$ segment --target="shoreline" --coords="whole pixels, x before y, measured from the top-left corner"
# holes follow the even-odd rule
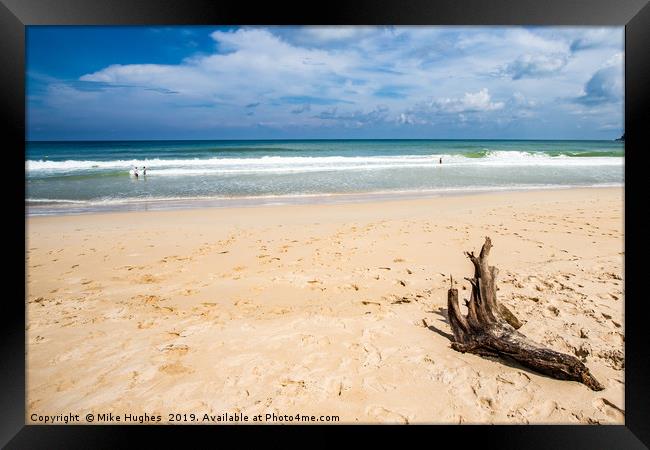
[[[75,201],[69,200],[55,201],[50,205],[45,201],[25,201],[25,217],[62,216],[96,214],[106,214],[122,212],[164,211],[221,208],[249,208],[275,206],[344,204],[452,197],[515,192],[560,191],[582,189],[624,189],[624,183],[582,186],[565,185],[518,187],[498,187],[419,190],[366,192],[360,193],[331,193],[228,197],[215,197],[117,200],[109,202]],[[80,206],[70,206],[78,203]]]

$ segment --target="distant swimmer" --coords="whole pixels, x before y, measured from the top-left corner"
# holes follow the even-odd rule
[[[137,165],[136,167],[135,165],[134,170],[134,175],[137,179],[139,177]]]
[[[146,176],[146,168],[147,167],[143,166],[143,176]]]
[[[439,163],[440,164],[442,164],[442,159],[440,156]]]

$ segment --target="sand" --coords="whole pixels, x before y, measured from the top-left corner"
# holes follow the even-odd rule
[[[581,423],[624,424],[624,283],[623,188],[596,188],[500,193],[346,204],[222,208],[27,218],[27,423],[35,423],[30,415],[103,413],[160,415],[166,424],[170,414],[221,414],[337,415],[339,423]],[[491,263],[500,268],[498,297],[526,324],[519,331],[553,349],[579,356],[606,389],[596,393],[580,383],[552,379],[513,364],[451,350],[445,312],[450,273],[457,281],[473,272],[463,250],[479,250],[485,235],[492,237]],[[461,300],[470,291],[460,289]]]

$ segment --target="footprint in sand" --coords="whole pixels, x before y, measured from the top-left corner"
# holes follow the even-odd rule
[[[619,350],[604,350],[596,353],[596,357],[603,359],[605,364],[610,367],[616,370],[623,370],[625,367],[625,361],[623,352]]]
[[[623,422],[625,417],[625,413],[623,409],[620,408],[605,398],[598,398],[592,402],[593,406],[605,414],[610,418],[618,422]]]
[[[286,378],[282,380],[281,379],[280,383],[282,387],[281,391],[286,395],[290,397],[294,397],[299,395],[306,390],[306,385],[304,380],[297,380]]]
[[[186,373],[190,373],[194,371],[190,368],[185,366],[178,362],[173,363],[164,365],[159,368],[159,371],[171,375],[176,375]]]
[[[530,409],[530,417],[539,417],[545,419],[557,419],[561,414],[562,409],[556,401],[548,400],[539,404]]]
[[[47,339],[46,338],[42,336],[38,335],[33,339],[32,343],[38,343],[43,341]]]
[[[556,317],[559,316],[560,312],[558,308],[552,305],[550,305],[546,308],[552,313],[552,315]]]
[[[158,303],[161,299],[161,298],[155,295],[137,295],[133,297],[131,297],[131,300],[135,302],[137,304],[154,304]]]
[[[67,351],[56,356],[50,360],[50,365],[55,365],[61,362],[64,362],[70,360],[80,360],[83,355],[83,351],[79,348],[74,348],[74,349]]]
[[[393,423],[408,424],[409,422],[408,418],[404,415],[381,406],[370,406],[365,411],[368,416],[377,421],[384,423]]]
[[[156,283],[160,281],[160,278],[155,276],[151,274],[144,274],[144,275],[136,279],[135,281],[139,283],[148,284]]]
[[[396,385],[390,384],[385,383],[376,377],[372,376],[368,377],[364,377],[362,380],[362,388],[366,390],[370,390],[378,392],[382,392],[392,391],[398,388]]]
[[[529,406],[534,397],[535,386],[531,384],[531,379],[526,373],[519,371],[514,372],[511,371],[496,375],[497,386],[496,393],[496,400],[500,401],[505,399],[507,403],[511,402],[511,407],[518,409]]]
[[[165,353],[165,354],[177,356],[182,356],[188,353],[189,349],[188,345],[182,344],[168,344],[158,349],[161,351]]]
[[[77,380],[71,379],[67,379],[62,381],[57,384],[56,391],[59,392],[70,390],[77,382]]]
[[[138,323],[138,329],[146,329],[150,328],[154,326],[158,323],[156,320],[150,319],[149,320],[145,320]]]
[[[362,347],[366,355],[363,363],[363,367],[379,367],[382,360],[381,354],[377,348],[373,345],[368,343],[364,343]]]
[[[123,307],[119,308],[113,309],[104,314],[103,318],[106,319],[111,319],[115,320],[120,319],[124,319],[126,316],[127,309]]]

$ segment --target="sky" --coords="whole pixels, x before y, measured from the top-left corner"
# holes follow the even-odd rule
[[[615,139],[624,132],[624,27],[459,27],[455,26],[341,27],[206,27],[28,26],[26,36],[27,140],[256,139]]]

